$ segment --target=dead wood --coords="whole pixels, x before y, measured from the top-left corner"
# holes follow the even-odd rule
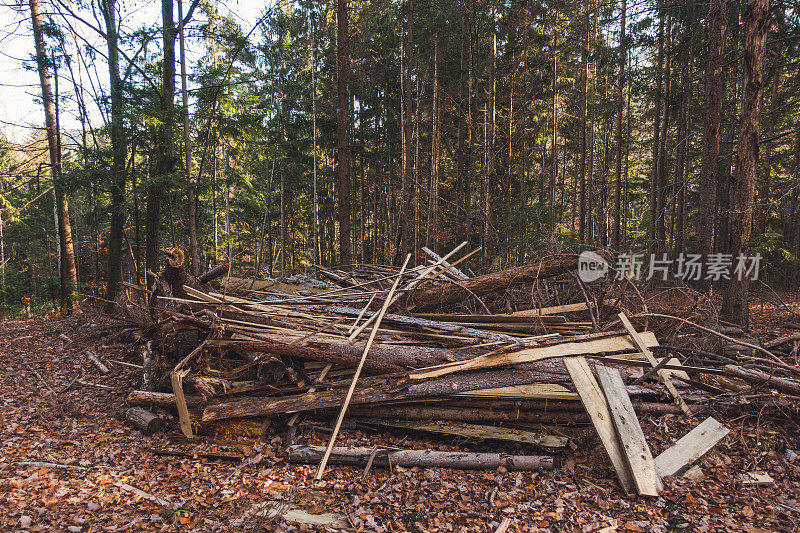
[[[578,262],[578,255],[567,255],[544,259],[538,263],[526,265],[461,281],[458,285],[454,284],[441,284],[418,288],[408,293],[397,302],[397,307],[417,311],[424,311],[442,307],[465,300],[470,297],[471,293],[480,296],[537,280],[549,278],[576,269]]]

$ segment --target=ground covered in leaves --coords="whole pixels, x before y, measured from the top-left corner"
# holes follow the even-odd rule
[[[0,531],[63,531],[270,531],[344,529],[371,531],[494,531],[505,517],[513,519],[508,531],[800,531],[800,447],[798,426],[792,420],[767,417],[720,418],[732,433],[700,463],[705,476],[701,481],[666,478],[664,494],[658,499],[626,498],[619,488],[597,441],[590,435],[576,441],[566,453],[558,457],[553,472],[468,472],[439,469],[374,469],[365,476],[363,469],[333,466],[322,482],[314,482],[315,468],[285,463],[285,426],[275,420],[265,440],[225,448],[245,455],[234,460],[212,460],[199,453],[222,450],[218,443],[190,444],[176,440],[177,423],[170,420],[166,433],[147,438],[124,423],[125,395],[137,380],[138,369],[120,363],[138,363],[130,346],[115,338],[114,329],[87,313],[79,318],[1,322],[0,336]],[[520,453],[537,453],[523,447],[427,438],[419,435],[396,433],[370,434],[348,430],[340,436],[339,445],[506,451]],[[641,421],[655,455],[700,421],[670,415]],[[293,442],[300,444],[326,444],[327,433],[302,426]],[[741,482],[741,474],[754,471],[768,472],[775,484],[750,487]],[[310,526],[293,521],[297,516],[320,515],[335,513],[334,526]],[[87,348],[98,354],[112,371],[102,375],[85,356]],[[166,449],[188,451],[191,456],[164,456],[154,451]],[[777,322],[763,325],[773,334]]]

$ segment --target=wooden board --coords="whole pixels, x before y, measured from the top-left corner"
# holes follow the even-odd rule
[[[453,422],[434,422],[363,418],[359,417],[358,422],[366,424],[409,429],[426,432],[453,435],[469,438],[500,440],[529,444],[551,450],[559,450],[564,448],[570,440],[566,437],[547,435],[530,431],[484,425]]]
[[[188,371],[179,369],[172,372],[170,377],[176,404],[179,415],[179,420],[181,429],[185,436],[190,439],[194,437],[191,426],[191,422],[186,399],[184,395],[182,381]]]
[[[638,333],[624,312],[620,312],[618,315],[623,325],[630,335],[634,342],[654,368],[659,362],[654,356],[645,342],[643,337],[644,333]],[[668,370],[660,369],[657,373],[662,382],[685,414],[691,416],[692,412],[680,395],[671,380],[671,375]]]
[[[586,410],[617,474],[623,489],[628,495],[634,495],[637,490],[623,450],[618,440],[606,399],[595,378],[585,358],[581,357],[570,357],[564,359],[564,363],[580,396]]]
[[[656,472],[662,477],[670,475],[677,475],[686,469],[706,453],[718,442],[728,434],[729,430],[714,418],[709,417],[680,439],[674,445],[663,452],[655,458]]]
[[[455,397],[489,398],[500,399],[536,399],[559,400],[579,400],[578,394],[561,385],[556,384],[536,383],[535,384],[519,385],[489,389],[485,389],[463,392],[452,395]]]
[[[613,423],[623,450],[635,484],[640,495],[656,497],[663,488],[659,477],[656,472],[655,463],[619,371],[614,368],[596,365],[596,370],[599,382],[605,394],[610,411]]]
[[[431,378],[464,371],[533,362],[550,358],[599,353],[604,352],[636,351],[637,347],[628,335],[619,335],[611,337],[577,342],[569,342],[543,347],[525,349],[513,352],[496,354],[489,354],[466,361],[455,362],[419,370],[410,374],[409,378],[418,380]],[[653,332],[645,332],[640,335],[640,339],[645,347],[659,345]]]

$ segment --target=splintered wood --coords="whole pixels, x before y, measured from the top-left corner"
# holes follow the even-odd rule
[[[477,250],[465,251],[466,242],[444,254],[425,248],[421,265],[397,267],[382,265],[352,265],[348,270],[318,266],[319,280],[300,275],[266,280],[231,278],[212,282],[230,271],[227,264],[195,278],[186,272],[175,249],[166,250],[167,263],[155,282],[149,309],[158,320],[140,342],[145,390],[130,391],[129,405],[172,409],[186,439],[250,421],[260,428],[287,426],[289,443],[295,433],[328,423],[334,428],[325,447],[291,448],[291,460],[318,463],[317,478],[323,477],[327,464],[369,465],[368,470],[390,464],[460,468],[540,469],[553,467],[552,454],[562,452],[579,426],[593,425],[625,492],[653,497],[660,493],[662,476],[679,474],[713,445],[725,428],[710,428],[704,423],[654,460],[638,417],[697,413],[709,407],[709,390],[720,390],[724,376],[790,391],[795,381],[750,368],[724,369],[731,359],[687,367],[681,349],[661,345],[654,331],[638,331],[625,312],[626,284],[576,285],[576,255],[551,256],[524,266],[490,274],[467,276],[469,260]],[[528,447],[538,455],[447,453],[430,450],[349,449],[335,446],[339,433],[353,429],[404,431],[457,438],[465,445],[483,440]],[[135,422],[150,431],[140,412]]]

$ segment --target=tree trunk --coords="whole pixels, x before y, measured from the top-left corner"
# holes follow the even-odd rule
[[[337,0],[337,170],[336,193],[339,204],[338,216],[339,230],[339,252],[340,264],[352,264],[351,235],[352,201],[351,197],[350,142],[351,114],[350,78],[350,41],[348,25],[348,0]]]
[[[124,199],[126,184],[125,160],[126,156],[126,147],[123,129],[123,106],[122,83],[119,72],[119,55],[115,0],[104,0],[101,5],[106,31],[106,40],[108,52],[108,65],[110,80],[111,114],[112,175],[111,184],[111,223],[109,243],[108,281],[106,298],[111,301],[115,301],[123,280],[122,257],[122,245],[125,216],[124,207]]]
[[[778,115],[779,103],[778,97],[781,78],[781,71],[780,66],[774,68],[772,75],[772,83],[770,95],[770,109],[765,144],[765,155],[763,167],[763,175],[760,180],[760,185],[758,193],[758,214],[755,234],[759,235],[765,233],[770,211],[770,182],[772,178],[771,168],[772,166],[773,142],[771,139],[774,135],[775,130],[776,116]]]
[[[429,192],[429,201],[426,238],[426,246],[432,246],[433,250],[438,252],[438,221],[439,173],[439,93],[438,77],[439,79],[440,42],[437,32],[434,36],[434,48],[433,89],[431,123],[432,127],[431,142],[431,174]]]
[[[652,175],[650,185],[650,207],[649,236],[652,248],[656,240],[656,225],[657,213],[656,196],[658,188],[658,172],[662,106],[664,106],[663,89],[664,33],[664,16],[659,12],[659,22],[657,44],[657,62],[655,74],[657,78],[655,100],[653,141],[652,152]]]
[[[442,284],[426,288],[418,288],[402,297],[399,301],[401,305],[412,307],[418,312],[444,306],[471,298],[475,295],[479,296],[518,285],[558,275],[577,268],[577,256],[561,256],[540,262],[471,278],[462,282],[458,285],[452,284]]]
[[[626,36],[626,0],[622,0],[621,4],[620,27],[619,62],[619,76],[617,82],[618,86],[617,103],[617,129],[616,156],[614,206],[614,216],[612,238],[612,244],[613,248],[619,250],[621,242],[621,227],[622,163],[623,123],[623,100],[625,84]]]
[[[496,470],[501,467],[509,471],[548,470],[553,468],[553,456],[524,456],[495,453],[460,452],[447,452],[424,450],[376,450],[372,448],[357,448],[333,447],[328,464],[339,464],[364,467],[368,464],[379,466],[398,466],[406,468],[429,468],[433,467],[476,470]],[[310,446],[294,445],[289,448],[289,461],[295,463],[318,464],[327,449],[323,446]]]
[[[465,223],[466,218],[465,207],[469,204],[466,198],[467,184],[467,175],[469,166],[467,144],[467,133],[469,114],[469,89],[468,85],[469,71],[469,47],[470,31],[468,10],[465,5],[462,14],[460,68],[459,74],[460,88],[458,111],[457,147],[457,160],[456,193],[458,197],[456,204],[455,226],[457,231],[467,234]]]
[[[667,158],[667,141],[670,107],[669,102],[671,94],[672,36],[672,30],[673,20],[672,15],[667,15],[665,42],[665,55],[663,76],[664,80],[664,90],[660,124],[661,130],[659,137],[658,156],[656,168],[656,185],[655,198],[656,206],[655,229],[655,247],[658,252],[665,252],[666,238],[666,211],[667,189],[667,172],[666,168]]]
[[[445,396],[467,391],[534,383],[538,378],[537,373],[520,370],[500,370],[454,375],[413,384],[396,392],[388,391],[390,383],[385,387],[378,385],[367,388],[356,389],[350,402],[351,405],[373,404],[377,402],[395,401],[426,397]],[[341,388],[322,391],[308,392],[292,396],[274,397],[247,397],[207,406],[204,410],[202,420],[208,421],[239,417],[258,416],[340,407],[347,393],[346,389]]]
[[[188,101],[187,78],[182,0],[177,0],[178,9],[179,41],[181,72],[182,101],[184,112],[183,120],[186,182],[187,205],[188,217],[187,223],[189,231],[189,245],[190,271],[194,276],[200,272],[200,262],[198,248],[196,208],[196,197],[192,179],[192,148],[190,130]]]
[[[766,38],[769,25],[769,0],[748,0],[745,13],[744,88],[734,182],[730,222],[729,252],[739,257],[746,257],[750,255],[753,214],[753,205],[758,164],[758,149],[766,49]],[[729,321],[744,327],[749,325],[749,277],[741,272],[737,275],[733,275],[723,296],[722,316]]]
[[[724,77],[724,49],[727,26],[727,0],[712,1],[708,17],[709,39],[708,56],[706,68],[706,78],[704,110],[705,110],[702,160],[700,176],[700,194],[698,206],[697,239],[696,252],[706,257],[713,252],[713,238],[715,223],[716,197],[719,172],[719,155]],[[706,289],[710,287],[710,281],[702,281],[701,286]]]
[[[75,294],[77,290],[77,276],[66,193],[63,189],[60,146],[56,106],[51,86],[51,80],[43,32],[42,19],[40,11],[40,0],[29,0],[36,53],[36,59],[42,93],[51,170],[58,216],[58,239],[60,250],[60,277],[62,314],[68,315],[72,313]]]
[[[173,0],[162,0],[162,45],[163,49],[162,86],[159,103],[160,117],[157,133],[154,170],[152,179],[148,186],[148,195],[146,209],[147,238],[146,247],[146,268],[153,272],[158,272],[160,243],[161,213],[161,204],[164,190],[175,164],[173,136],[174,122],[175,70],[175,39],[176,33],[173,12]]]

